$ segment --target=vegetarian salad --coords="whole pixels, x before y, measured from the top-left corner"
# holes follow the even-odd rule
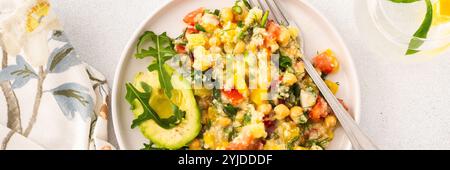
[[[138,39],[135,57],[141,59],[148,57],[153,58],[147,69],[137,74],[133,82],[126,84],[126,99],[130,104],[135,118],[130,128],[138,128],[150,142],[143,145],[145,150],[161,149],[224,150],[318,150],[325,149],[332,138],[338,121],[310,77],[306,74],[302,60],[303,54],[298,40],[299,32],[297,28],[278,24],[268,19],[270,13],[257,8],[251,8],[246,0],[236,2],[234,6],[216,10],[200,8],[189,13],[182,19],[187,26],[185,30],[179,37],[171,38],[166,33],[158,34],[151,31],[146,32]],[[332,50],[327,50],[314,57],[313,62],[332,92],[336,93],[339,87],[338,83],[326,79],[327,75],[335,73],[339,70],[339,64]],[[200,86],[196,83],[217,82],[214,86]],[[233,65],[224,67],[222,63],[229,63]],[[260,69],[251,69],[257,65]],[[227,69],[232,72],[223,71]]]

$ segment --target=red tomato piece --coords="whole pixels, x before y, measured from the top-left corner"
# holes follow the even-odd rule
[[[185,23],[190,25],[193,26],[194,26],[198,17],[199,19],[204,12],[205,10],[204,8],[200,8],[191,12],[187,15],[185,16],[183,20]]]
[[[238,90],[234,89],[227,91],[222,91],[225,97],[231,101],[231,104],[235,106],[241,103],[243,99],[244,98],[242,94],[240,94]]]
[[[334,72],[338,69],[339,65],[336,58],[332,52],[330,51],[332,50],[328,50],[320,54],[313,59],[313,63],[315,67],[319,69],[321,72],[325,74],[329,74]]]
[[[186,34],[195,34],[199,32],[198,30],[197,30],[193,27],[188,27],[186,31]]]
[[[319,121],[320,119],[325,117],[328,116],[328,115],[330,111],[326,102],[322,97],[318,97],[316,104],[317,105],[314,105],[312,109],[309,113],[309,117],[314,121]]]
[[[269,33],[269,37],[273,39],[275,39],[280,35],[281,31],[281,30],[280,26],[273,21],[272,20],[268,22],[266,28],[267,32]]]
[[[185,54],[187,52],[185,46],[183,45],[175,45],[175,49],[178,54]]]

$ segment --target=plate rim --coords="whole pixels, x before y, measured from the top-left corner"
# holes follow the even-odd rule
[[[122,51],[118,64],[115,70],[112,92],[111,97],[111,111],[113,127],[114,132],[119,149],[123,150],[124,143],[122,139],[122,134],[118,132],[122,131],[118,127],[119,122],[118,117],[118,109],[117,111],[118,103],[117,105],[118,100],[117,96],[119,92],[118,84],[121,79],[123,73],[124,63],[127,58],[131,48],[135,44],[135,40],[138,38],[140,33],[144,31],[146,26],[150,20],[163,10],[178,0],[169,0],[161,3],[164,3],[159,7],[154,10],[141,22],[132,35],[130,39]],[[352,78],[354,82],[352,82],[355,86],[352,90],[355,97],[355,101],[356,105],[353,107],[354,111],[353,116],[357,124],[360,124],[361,110],[361,101],[359,76],[356,70],[356,65],[354,64],[353,57],[350,52],[346,44],[343,40],[341,35],[336,28],[324,15],[308,2],[301,0],[295,0],[304,5],[311,10],[329,27],[331,31],[336,37],[339,44],[343,45],[342,51],[344,55],[349,57],[348,62],[349,75],[350,81]],[[348,150],[353,148],[348,140],[342,149],[343,150]]]

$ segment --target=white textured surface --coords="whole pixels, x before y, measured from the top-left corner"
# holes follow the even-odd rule
[[[450,55],[436,57],[429,61],[419,62],[407,62],[394,59],[388,56],[376,56],[365,47],[362,35],[358,35],[353,14],[353,0],[307,0],[323,13],[338,30],[347,44],[353,56],[357,68],[361,86],[362,101],[361,128],[383,149],[450,149]],[[61,1],[53,0],[53,4],[57,7],[57,11],[64,25],[65,31],[83,60],[95,67],[106,75],[109,82],[113,80],[115,69],[122,51],[130,37],[139,24],[156,8],[166,0],[67,0]],[[110,140],[115,141],[111,127]]]

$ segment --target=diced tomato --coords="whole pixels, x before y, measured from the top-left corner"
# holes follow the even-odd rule
[[[186,24],[190,24],[188,25],[194,26],[198,19],[199,17],[200,19],[205,10],[204,8],[200,8],[191,12],[187,15],[186,15],[183,20]]]
[[[175,45],[175,49],[178,54],[185,54],[186,52],[186,47],[183,45]]]
[[[320,119],[325,117],[328,116],[328,115],[330,111],[326,102],[323,98],[319,96],[316,103],[313,107],[309,113],[309,117],[314,121],[319,121]]]
[[[328,50],[320,54],[313,59],[314,66],[319,69],[322,73],[327,74],[329,74],[337,71],[339,67],[339,64],[335,56],[331,50]]]
[[[200,32],[193,27],[188,27],[186,31],[186,34],[195,34]]]
[[[230,100],[232,105],[236,106],[240,104],[243,100],[244,98],[242,94],[240,94],[238,90],[234,89],[227,91],[222,91],[225,97]]]
[[[269,34],[269,38],[274,39],[275,39],[280,35],[281,31],[281,29],[279,25],[277,24],[272,20],[267,23],[266,29]]]

